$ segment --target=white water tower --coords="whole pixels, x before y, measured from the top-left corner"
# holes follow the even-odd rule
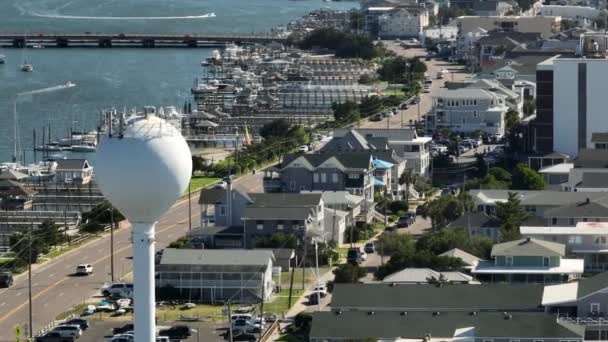
[[[155,342],[155,291],[154,265],[155,225],[158,220],[175,202],[184,192],[189,182],[192,170],[192,163],[190,151],[185,140],[178,129],[152,113],[141,116],[131,117],[119,128],[113,132],[111,127],[108,135],[104,136],[97,150],[95,166],[96,172],[95,177],[103,194],[130,221],[133,231],[134,311],[134,322],[135,342]]]

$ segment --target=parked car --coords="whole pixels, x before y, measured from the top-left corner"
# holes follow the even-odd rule
[[[89,324],[88,320],[81,318],[75,318],[64,322],[64,324],[71,325],[76,325],[80,326],[81,330],[85,331],[86,330],[89,328]]]
[[[305,153],[309,151],[309,149],[308,145],[301,145],[299,148],[299,152],[303,152]]]
[[[89,264],[81,264],[76,267],[76,274],[79,275],[88,275],[93,273],[93,266]]]
[[[13,285],[14,279],[13,274],[10,272],[0,272],[0,287],[5,287],[7,288]]]
[[[321,297],[325,297],[328,293],[327,285],[325,284],[316,284],[318,285],[313,288],[313,293],[315,292],[319,292],[321,293]]]
[[[400,109],[404,110],[409,108],[409,107],[408,103],[405,102],[400,105]]]
[[[250,333],[240,332],[234,333],[233,331],[232,341],[249,341],[251,342],[256,341],[259,336],[259,335]],[[229,332],[225,332],[224,339],[228,340],[230,339]]]
[[[121,296],[129,295],[133,290],[133,284],[127,283],[113,283],[106,286],[102,287],[101,292],[103,296],[118,295],[123,295]]]
[[[430,55],[428,55],[425,57],[425,61],[431,61],[432,56]]]
[[[389,233],[392,232],[393,232],[397,231],[397,227],[393,225],[394,226],[387,226],[384,231]]]
[[[115,335],[108,341],[113,342],[133,342],[134,340],[134,339],[133,335],[121,334],[117,335]]]
[[[114,335],[121,334],[125,333],[129,331],[133,331],[134,329],[134,325],[132,324],[125,324],[125,325],[121,327],[113,328],[112,333]]]
[[[35,341],[38,342],[71,342],[75,341],[75,338],[70,336],[71,337],[64,337],[58,332],[51,331],[44,335],[45,336],[36,337]]]
[[[173,340],[184,340],[191,336],[192,334],[190,327],[189,327],[185,325],[175,325],[177,326],[173,326],[168,329],[160,330],[158,334],[159,335],[168,337]]]
[[[372,116],[371,116],[369,120],[374,122],[379,121],[381,121],[383,118],[382,114],[376,114]]]
[[[365,244],[364,248],[364,252],[367,253],[375,253],[375,246],[374,242],[369,242]]]
[[[52,329],[53,332],[57,332],[58,333],[63,337],[72,337],[77,338],[81,336],[82,335],[82,331],[79,325],[59,325]]]
[[[353,264],[358,264],[362,262],[361,253],[359,249],[360,248],[353,247],[355,248],[349,248],[348,252],[347,253],[347,262]]]
[[[400,228],[406,228],[410,226],[413,222],[412,218],[408,216],[403,216],[399,218],[397,222],[397,227]]]

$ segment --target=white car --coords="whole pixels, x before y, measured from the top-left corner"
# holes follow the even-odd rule
[[[133,290],[133,284],[125,283],[112,283],[114,284],[109,284],[102,287],[101,292],[103,296],[108,296],[113,294],[118,295],[128,296],[128,295],[132,294]]]
[[[360,252],[360,257],[361,261],[363,261],[367,260],[367,253],[364,252]]]
[[[309,147],[307,145],[303,145],[299,147],[299,151],[302,152],[306,153],[307,152],[309,151]]]
[[[325,297],[328,293],[327,286],[324,284],[319,284],[313,288],[312,293],[314,295],[316,295],[317,291],[319,293],[321,298]]]
[[[81,336],[82,335],[82,331],[79,325],[60,325],[56,327],[51,331],[59,333],[62,337],[73,337],[77,338]]]
[[[76,270],[76,274],[79,275],[88,275],[93,273],[93,266],[89,264],[81,264],[77,266]]]

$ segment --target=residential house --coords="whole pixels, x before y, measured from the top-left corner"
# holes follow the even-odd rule
[[[588,148],[595,149],[608,149],[608,132],[603,132],[599,133],[592,133],[590,144],[589,143]]]
[[[85,159],[58,159],[55,171],[55,181],[59,183],[63,183],[83,185],[88,184],[92,180],[93,174],[93,167],[89,165],[88,161]]]
[[[435,42],[439,43],[444,42],[452,42],[456,41],[458,34],[458,28],[455,26],[451,26],[447,26],[433,27],[429,27],[423,30],[420,36],[419,40],[423,46],[427,46],[431,45]]]
[[[439,272],[426,268],[406,268],[391,274],[382,279],[382,283],[395,284],[424,284],[431,283],[434,281],[444,281],[451,284],[469,284],[474,279],[470,276],[456,271]]]
[[[579,278],[584,271],[584,259],[565,259],[565,245],[548,241],[529,238],[512,241],[493,245],[491,255],[494,260],[481,262],[471,271],[480,281],[492,282],[539,283],[563,283]]]
[[[406,6],[400,6],[390,11],[379,16],[378,21],[379,33],[379,37],[383,39],[408,38],[418,38],[423,29],[429,25],[429,15],[427,9],[422,6],[416,5],[410,5]]]
[[[573,163],[561,163],[541,168],[538,172],[542,175],[546,185],[544,189],[551,190],[561,190],[563,184],[568,182],[569,175],[574,165]]]
[[[593,7],[582,6],[562,5],[545,5],[540,6],[540,14],[543,16],[559,16],[565,19],[572,19],[576,20],[587,19],[591,20],[597,18],[600,13],[600,9]]]
[[[262,298],[265,302],[271,298],[274,290],[274,283],[272,277],[272,270],[275,258],[271,250],[242,250],[177,249],[167,248],[163,253],[160,261],[156,266],[156,277],[157,297],[161,299],[197,301],[212,303],[222,303],[228,300],[234,303],[258,303]]]
[[[462,216],[448,224],[448,228],[463,228],[468,234],[470,238],[486,238],[496,242],[500,241],[502,236],[501,231],[501,223],[497,218],[482,211],[474,211],[463,214]],[[523,222],[524,225],[531,226],[541,226],[545,225],[545,220],[541,218],[532,215]]]
[[[547,312],[570,318],[605,318],[608,313],[608,272],[604,272],[588,278],[582,279],[576,282],[556,285],[548,285],[544,288],[542,300],[542,304]],[[600,329],[592,326],[586,333],[592,335]],[[585,340],[601,340],[601,338],[593,338],[590,336]],[[607,328],[604,326],[602,333],[607,333]]]
[[[272,179],[264,178],[264,189],[278,188],[281,192],[298,193],[305,191],[345,191],[364,198],[362,215],[367,217],[374,208],[373,198],[374,174],[373,157],[371,153],[359,152],[322,151],[322,153],[314,154],[288,154],[284,158],[280,168],[278,177]]]
[[[273,265],[273,268],[280,267],[283,272],[291,270],[291,267],[296,267],[296,262],[297,260],[295,250],[291,248],[259,248],[255,250],[267,250],[272,251],[275,258]]]
[[[350,227],[354,225],[363,210],[364,202],[364,197],[353,195],[346,191],[313,191],[313,193],[320,193],[322,197],[326,209],[326,213],[335,211],[349,213],[346,217],[345,226]]]
[[[494,92],[482,89],[463,88],[453,90],[441,89],[433,96],[431,112],[426,116],[426,126],[428,130],[435,131],[447,128],[454,132],[469,133],[480,130],[493,136],[500,137],[504,136],[505,132],[505,114],[509,109],[507,105],[505,96]]]
[[[507,15],[507,13],[513,10],[513,5],[505,1],[488,0],[486,1],[478,1],[473,4],[473,10],[477,16],[496,16],[501,17]]]
[[[6,179],[0,179],[0,210],[11,211],[19,210],[19,211],[32,209],[33,198],[36,192],[26,187],[21,183],[14,180]]]
[[[439,256],[445,256],[455,258],[459,258],[464,265],[464,269],[469,271],[477,265],[482,259],[475,256],[457,248],[452,249],[438,255]]]
[[[405,158],[407,162],[405,166],[410,169],[416,174],[423,175],[428,175],[430,163],[430,147],[431,137],[419,137],[414,129],[362,129],[335,129],[333,139],[323,147],[321,151],[334,151],[338,152],[363,150],[370,151],[379,158],[387,161],[396,163],[400,165],[398,161],[392,157],[387,157],[388,154],[392,155],[391,148],[397,157]],[[398,179],[402,172],[400,171],[394,179]],[[385,153],[381,156],[379,153]]]
[[[370,341],[370,339],[381,341],[444,341],[448,342],[465,341],[483,342],[496,341],[532,341],[557,342],[562,341],[582,342],[584,328],[580,327],[573,328],[562,324],[553,317],[543,313],[513,312],[445,312],[441,311],[431,312],[399,312],[373,311],[363,312],[353,311],[343,312],[313,312],[309,341],[314,342],[357,341]]]
[[[374,159],[372,163],[374,167],[374,187],[376,192],[380,192],[388,194],[389,196],[392,195],[392,187],[393,181],[391,176],[392,172],[390,170],[394,168],[394,164],[378,159]]]
[[[575,226],[581,222],[608,222],[608,194],[604,193],[597,193],[601,195],[592,197],[591,196],[585,197],[581,200],[574,200],[570,203],[565,205],[545,210],[543,216],[547,222],[546,226]],[[594,193],[586,193],[590,195]]]
[[[583,259],[586,272],[595,272],[608,270],[608,222],[580,222],[574,227],[552,226],[539,227],[521,226],[520,231],[521,235],[530,238],[554,242],[562,244],[566,246],[566,253],[573,257]]]
[[[578,155],[573,162],[573,166],[569,171],[567,182],[563,184],[564,191],[589,192],[608,192],[608,149],[602,148],[606,143],[598,143],[597,141],[601,139],[601,135],[595,135],[592,139],[592,144],[601,148],[580,149]]]
[[[28,179],[28,175],[22,173],[16,170],[10,169],[6,169],[1,172],[0,173],[0,180],[10,180],[19,182],[24,181]]]

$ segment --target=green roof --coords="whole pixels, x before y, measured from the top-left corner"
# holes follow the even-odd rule
[[[541,312],[535,313],[509,313],[505,314],[501,312],[478,312],[474,315],[470,312],[442,312],[438,314],[431,312],[376,312],[372,313],[364,311],[344,311],[339,314],[335,312],[316,312],[312,314],[313,318],[310,339],[336,338],[343,339],[361,339],[374,338],[391,340],[396,338],[415,339],[423,339],[427,334],[434,338],[453,338],[457,329],[473,328],[475,338],[559,338],[580,339],[583,332],[574,332],[557,323],[555,317]]]
[[[454,284],[439,286],[427,284],[400,284],[393,286],[389,284],[335,284],[332,299],[332,308],[371,310],[404,310],[409,311],[450,310],[454,311],[481,310],[507,311],[516,310],[543,310],[540,306],[543,292],[543,286],[535,284],[486,284],[482,285]]]
[[[565,245],[558,243],[542,240],[531,238],[522,239],[493,245],[491,256],[565,256]]]

